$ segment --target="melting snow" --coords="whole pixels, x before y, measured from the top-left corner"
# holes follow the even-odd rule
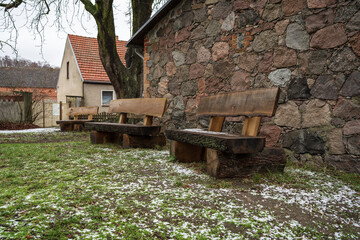
[[[59,128],[36,128],[32,129],[16,130],[0,130],[0,134],[5,134],[22,133],[47,133],[52,132],[59,131]]]

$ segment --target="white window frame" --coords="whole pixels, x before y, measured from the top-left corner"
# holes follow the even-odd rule
[[[103,101],[103,92],[112,92],[112,100],[116,99],[115,98],[115,91],[113,90],[101,90],[101,106],[109,106],[109,104],[104,104]]]

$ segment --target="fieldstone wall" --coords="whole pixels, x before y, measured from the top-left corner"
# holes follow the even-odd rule
[[[145,52],[144,81],[145,97],[166,97],[170,103],[162,123],[168,128],[205,127],[209,119],[197,119],[195,115],[197,105],[201,96],[210,95],[218,93],[264,87],[279,86],[282,90],[280,102],[275,118],[263,119],[260,134],[267,137],[267,145],[281,145],[286,148],[290,159],[294,161],[314,163],[319,166],[325,165],[352,172],[360,172],[360,1],[329,0],[183,0],[147,34],[145,41]],[[228,118],[224,129],[233,132],[240,132],[243,118]]]

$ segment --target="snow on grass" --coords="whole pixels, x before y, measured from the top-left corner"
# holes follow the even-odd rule
[[[305,170],[295,169],[286,169],[287,173],[294,176],[297,179],[301,180],[305,183],[302,188],[294,188],[287,186],[283,186],[263,184],[261,185],[262,191],[251,191],[252,194],[261,196],[266,199],[268,198],[278,200],[290,204],[295,204],[306,213],[310,213],[315,217],[323,218],[329,220],[338,222],[338,225],[349,225],[360,229],[360,220],[359,216],[360,204],[360,198],[359,194],[348,186],[343,182],[335,179],[323,173],[317,173]],[[338,228],[341,226],[335,226]]]
[[[309,186],[305,189],[298,189],[282,186],[263,184],[261,192],[234,188],[220,188],[219,182],[205,174],[200,174],[185,165],[174,162],[167,151],[133,149],[123,150],[113,146],[92,145],[81,143],[55,143],[48,145],[44,144],[24,146],[16,151],[13,145],[9,152],[0,156],[4,167],[0,169],[0,176],[4,183],[0,185],[0,238],[23,238],[29,234],[36,239],[57,238],[94,239],[245,239],[265,239],[326,238],[339,239],[344,238],[355,239],[360,236],[354,233],[344,234],[345,223],[355,228],[359,220],[350,216],[351,221],[335,225],[330,223],[326,226],[329,231],[323,236],[318,231],[294,219],[280,219],[273,209],[268,209],[264,204],[250,205],[241,197],[245,192],[260,196],[265,200],[274,199],[279,201],[293,203],[305,211],[318,216],[334,217],[336,213],[349,211],[359,212],[359,199],[350,188],[346,188],[342,183],[324,175],[301,170],[289,170],[289,174],[293,174],[307,181]],[[26,157],[18,163],[7,161],[10,157],[15,160],[19,152],[27,152]],[[337,216],[342,221],[347,219],[343,216]],[[45,155],[52,150],[51,155]]]
[[[55,128],[36,128],[32,129],[16,130],[0,130],[0,134],[5,134],[28,133],[48,133],[52,132],[59,131],[59,128],[53,127]]]

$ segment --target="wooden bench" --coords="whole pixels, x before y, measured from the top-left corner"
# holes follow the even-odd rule
[[[160,134],[161,126],[153,126],[153,117],[161,118],[165,111],[167,102],[166,98],[138,98],[136,99],[123,99],[111,100],[109,108],[109,113],[120,113],[119,119],[119,123],[90,122],[85,125],[86,129],[91,130],[91,143],[95,144],[110,143],[116,143],[121,144],[125,148],[135,147],[148,148],[152,148],[156,146],[166,146],[166,139],[164,134]],[[129,114],[144,115],[143,121],[143,125],[133,124],[127,124]]]
[[[283,148],[265,148],[265,138],[258,135],[261,117],[272,117],[275,113],[280,92],[279,88],[271,88],[267,89],[254,89],[242,92],[236,92],[204,97],[201,98],[197,109],[197,116],[211,116],[208,131],[196,129],[174,130],[166,130],[166,137],[171,140],[171,145],[170,154],[175,156],[178,161],[182,162],[207,161],[207,173],[217,178],[236,177],[243,177],[248,176],[255,172],[277,171],[281,171],[285,168],[286,158]],[[222,132],[225,117],[234,117],[237,116],[246,116],[242,130],[242,134],[231,134]]]
[[[68,110],[67,114],[69,117],[74,117],[74,120],[64,120],[56,121],[56,123],[60,125],[60,130],[63,131],[80,131],[84,130],[84,124],[87,122],[91,122],[94,114],[98,114],[98,111],[99,107],[95,106],[91,106],[93,107],[72,107]],[[88,119],[79,119],[80,114],[81,115],[86,115]]]

